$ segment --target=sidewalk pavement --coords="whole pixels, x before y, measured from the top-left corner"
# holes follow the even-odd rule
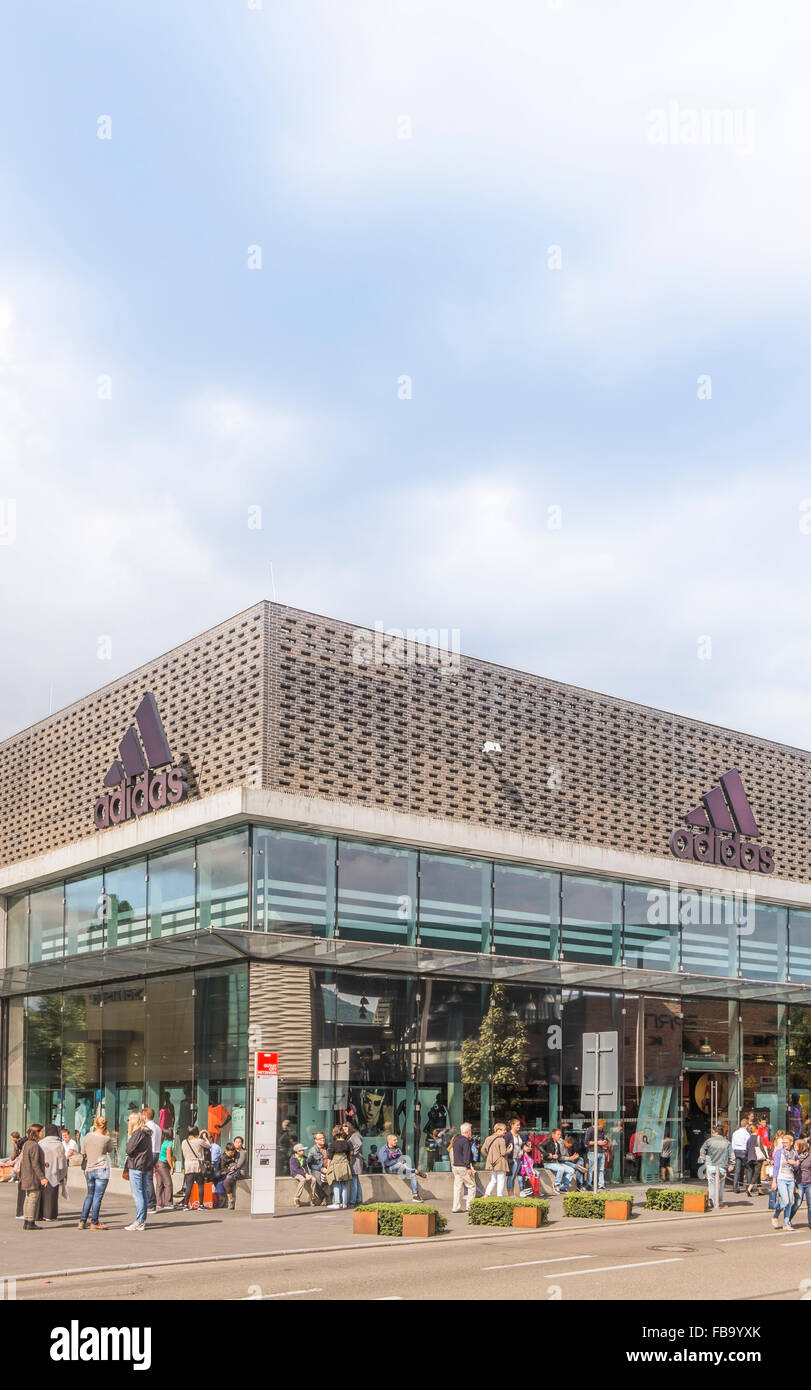
[[[402,1239],[356,1236],[352,1230],[352,1212],[302,1208],[282,1211],[275,1217],[252,1217],[248,1211],[208,1210],[151,1214],[143,1233],[123,1230],[134,1218],[134,1206],[126,1197],[107,1191],[100,1215],[106,1231],[78,1230],[81,1204],[73,1191],[61,1202],[58,1222],[41,1224],[37,1232],[23,1232],[23,1222],[15,1219],[17,1184],[0,1184],[0,1278],[57,1277],[65,1274],[163,1264],[234,1259],[249,1256],[275,1256],[402,1243]],[[469,1226],[465,1214],[451,1214],[448,1201],[431,1202],[449,1220],[443,1239],[489,1239],[526,1235],[519,1229]],[[623,1229],[619,1222],[563,1217],[561,1197],[551,1198],[549,1233],[576,1235],[584,1230]],[[646,1188],[628,1185],[616,1190],[634,1192],[633,1225],[706,1219],[685,1214],[647,1211],[644,1206]],[[710,1219],[722,1219],[729,1214],[766,1216],[767,1198],[753,1199],[728,1193],[728,1209],[711,1214]]]

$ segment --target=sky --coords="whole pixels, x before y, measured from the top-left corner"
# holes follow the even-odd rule
[[[220,0],[30,0],[5,15],[0,179],[0,737],[5,737],[265,597],[367,626],[454,629],[462,652],[807,748],[811,747],[811,461],[809,451],[811,8],[793,0],[772,11],[748,0],[653,5],[644,0]]]

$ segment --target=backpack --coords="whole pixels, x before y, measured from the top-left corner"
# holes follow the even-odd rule
[[[333,1180],[337,1182],[342,1183],[350,1181],[352,1177],[352,1171],[350,1162],[346,1154],[342,1152],[336,1152],[331,1160],[332,1174]]]

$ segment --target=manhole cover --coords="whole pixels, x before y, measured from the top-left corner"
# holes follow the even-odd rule
[[[696,1248],[688,1245],[674,1244],[663,1244],[661,1245],[655,1245],[647,1248],[653,1251],[680,1253],[693,1253]]]

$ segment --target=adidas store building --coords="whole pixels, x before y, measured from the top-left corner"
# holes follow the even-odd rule
[[[254,1053],[268,1049],[279,1056],[279,1173],[285,1173],[293,1134],[306,1145],[348,1113],[361,1127],[369,1190],[384,1194],[375,1155],[394,1130],[428,1173],[423,1191],[443,1195],[448,1130],[469,1119],[478,1135],[515,1114],[532,1133],[587,1128],[580,1101],[583,1033],[617,1031],[620,1092],[604,1119],[614,1149],[608,1182],[675,1180],[698,1173],[698,1147],[716,1118],[735,1128],[742,1109],[767,1112],[772,1128],[800,1127],[808,1117],[811,1078],[811,754],[463,656],[425,635],[373,631],[262,602],[0,744],[0,1018],[2,1141],[34,1120],[85,1132],[103,1111],[123,1157],[129,1112],[149,1103],[173,1125],[179,1167],[181,1134],[194,1122],[226,1139],[250,1132]]]

